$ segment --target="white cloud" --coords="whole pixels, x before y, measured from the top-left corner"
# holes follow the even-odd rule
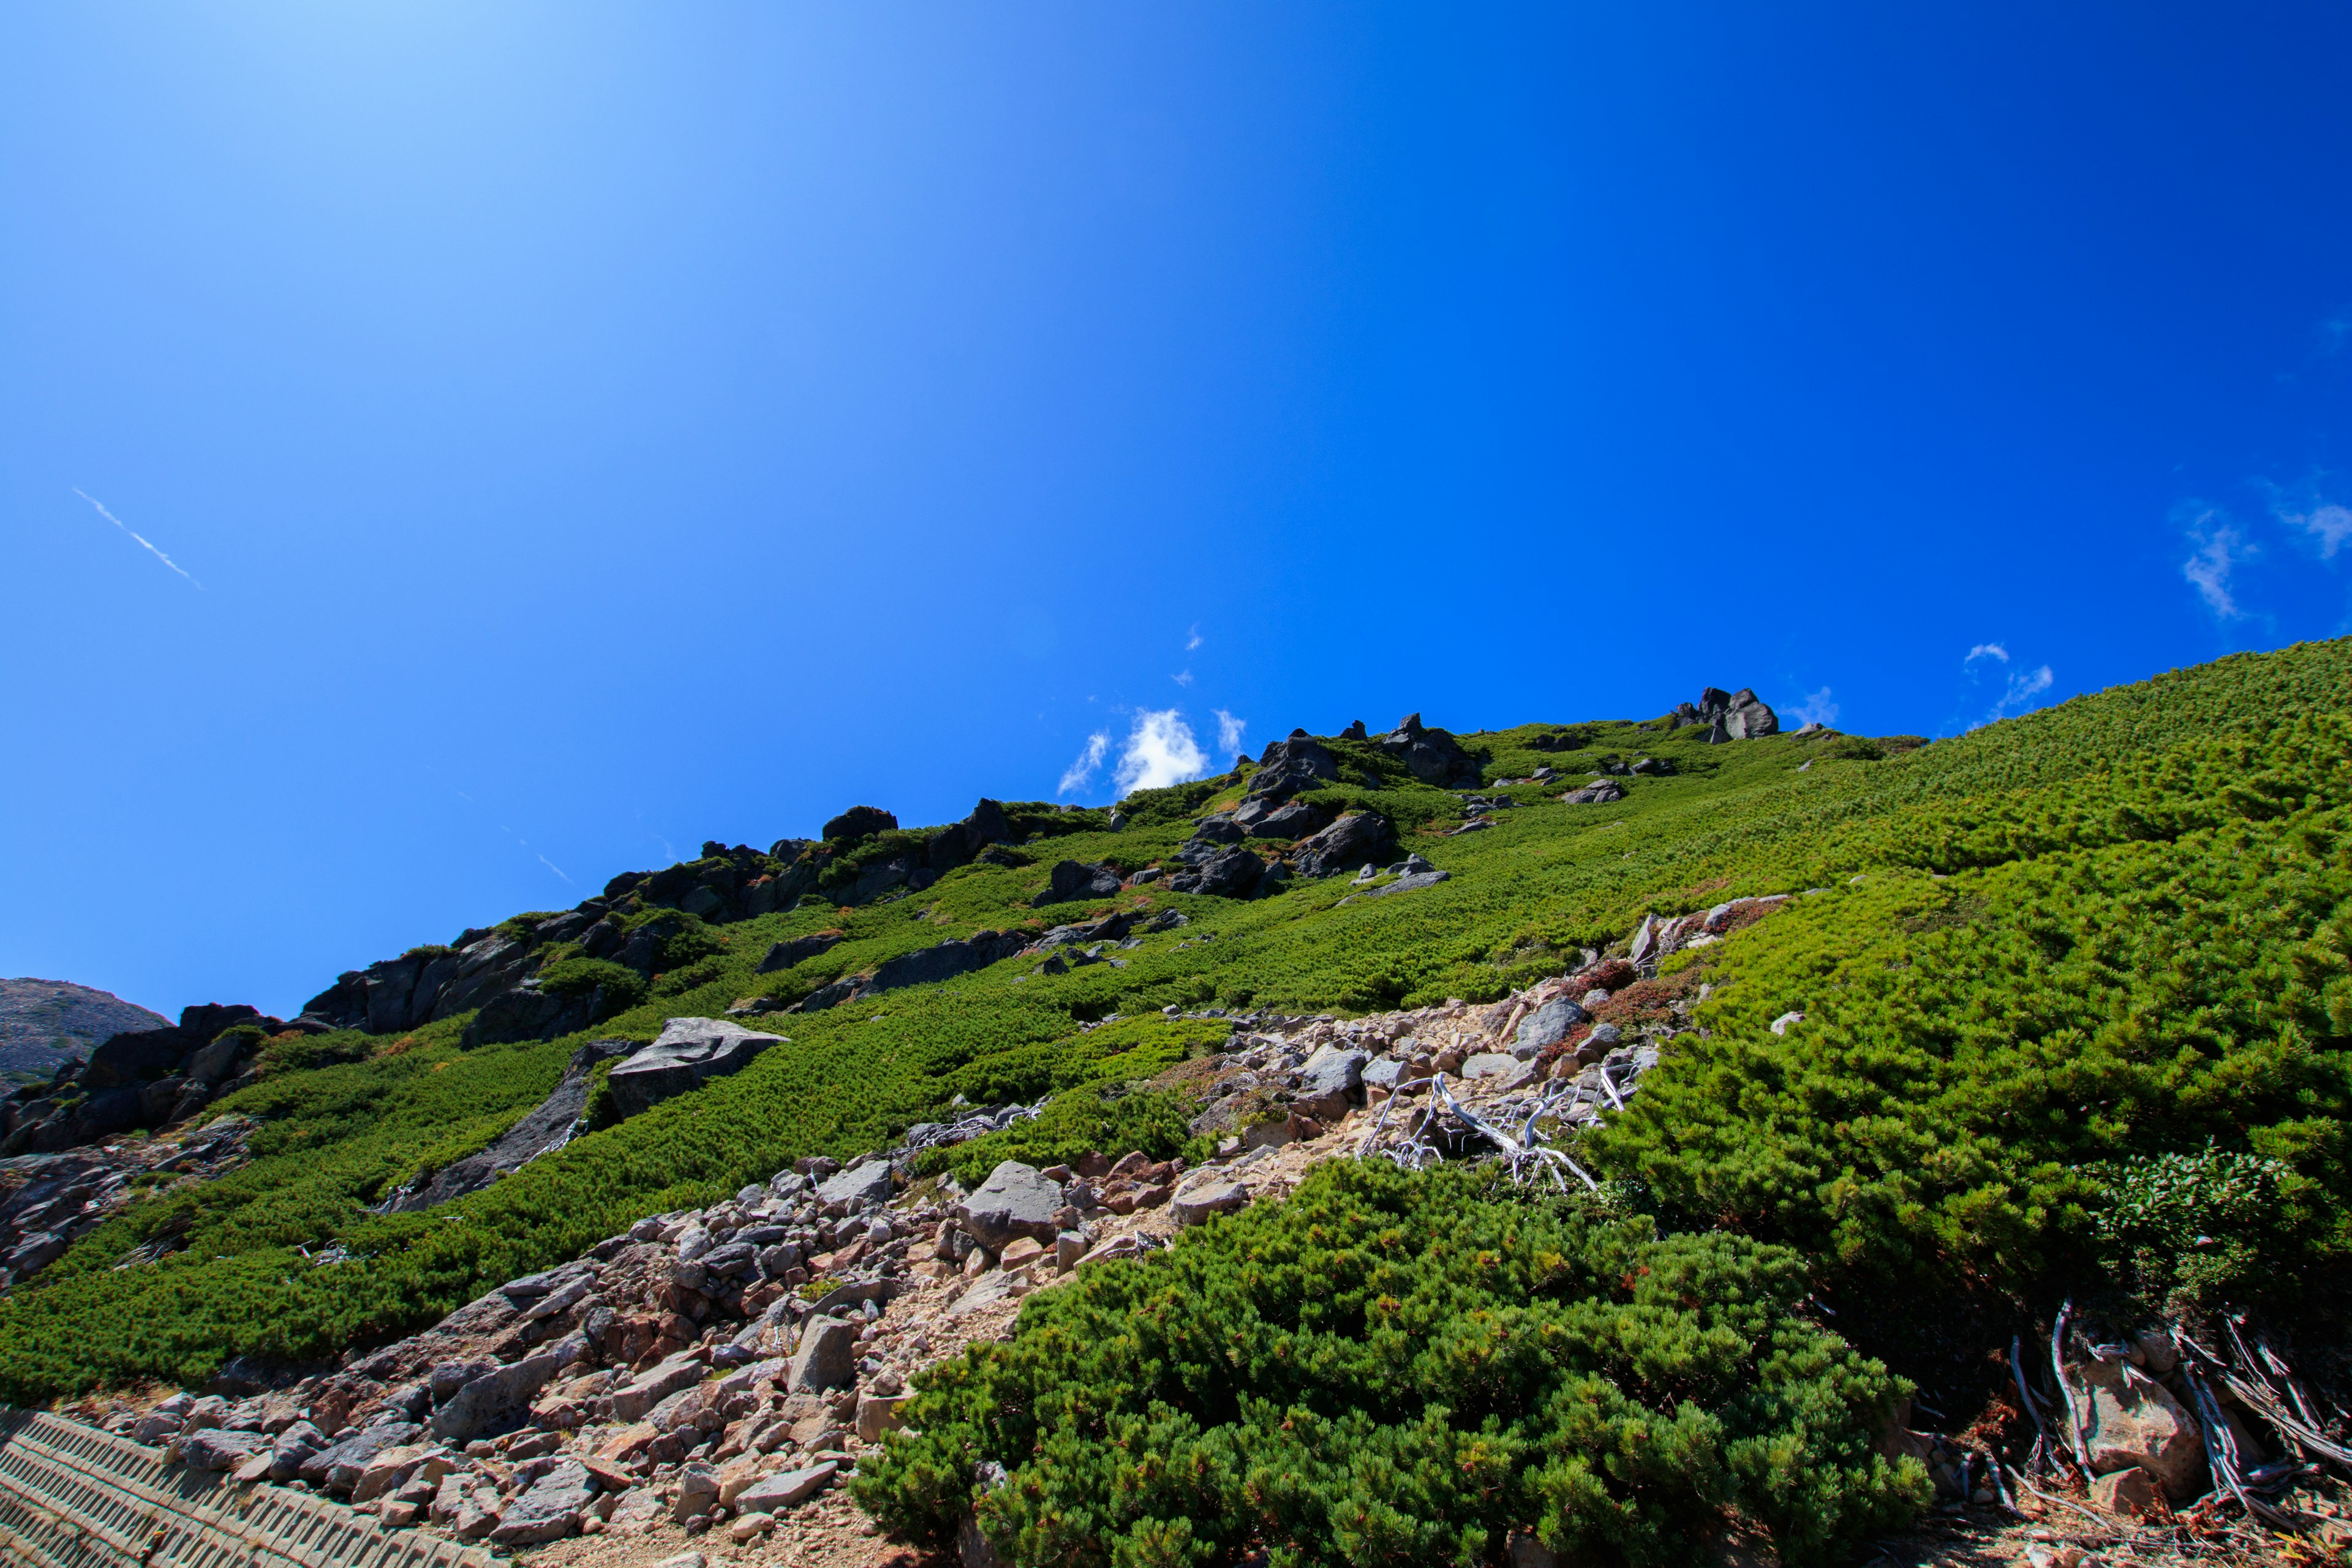
[[[1061,777],[1057,793],[1066,795],[1086,787],[1107,756],[1111,738],[1108,731],[1097,731],[1089,736],[1081,753]]]
[[[2194,518],[2187,535],[2197,547],[2181,567],[2182,574],[2218,617],[2225,620],[2243,617],[2231,586],[2231,575],[2235,565],[2256,553],[2256,550],[2219,509],[2208,509]]]
[[[100,516],[115,525],[169,568],[201,590],[202,584],[157,547],[130,528],[94,498],[71,486],[75,494],[91,505]]]
[[[1989,658],[2005,664],[2009,662],[2011,657],[2003,645],[1997,643],[1987,643],[1974,646],[1963,660],[1964,668],[1972,665],[1977,659]]]
[[[1160,788],[1202,776],[1208,772],[1209,761],[1177,710],[1139,712],[1114,774],[1121,797],[1138,789]]]
[[[538,858],[541,863],[561,879],[568,883],[572,883],[572,879],[546,857],[542,854],[539,854]]]
[[[1202,644],[1203,640],[1199,632],[1198,624],[1194,623],[1190,629],[1184,649],[1188,653],[1198,649]]]
[[[1218,722],[1218,749],[1221,753],[1238,753],[1241,750],[1247,723],[1222,708],[1213,711]]]
[[[1832,688],[1826,686],[1806,696],[1793,710],[1793,715],[1801,724],[1818,723],[1825,726],[1833,724],[1840,713],[1840,706],[1832,698]]]
[[[1970,729],[1980,728],[2032,705],[2032,700],[2052,689],[2054,678],[2051,667],[2045,664],[2029,671],[2016,671],[2010,674],[2004,692],[1985,717]]]
[[[1189,668],[1171,677],[1174,681],[1181,686],[1189,688],[1193,682],[1195,677]]]
[[[2304,531],[2317,541],[2322,560],[2331,559],[2352,535],[2352,509],[2341,504],[2320,502],[2303,511],[2293,510],[2282,503],[2274,503],[2273,512],[2283,522]]]

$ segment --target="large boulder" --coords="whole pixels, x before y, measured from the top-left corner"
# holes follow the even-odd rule
[[[1284,839],[1304,839],[1318,832],[1330,821],[1329,814],[1322,808],[1304,801],[1291,801],[1264,815],[1248,826],[1252,837]]]
[[[176,1072],[196,1043],[176,1027],[117,1033],[95,1048],[84,1065],[79,1081],[92,1092],[126,1087],[169,1076]]]
[[[702,1381],[709,1368],[693,1351],[676,1353],[640,1373],[612,1395],[614,1419],[623,1423],[636,1422],[671,1395]]]
[[[966,819],[936,831],[926,847],[926,865],[931,872],[940,873],[969,862],[990,845],[1014,842],[1014,835],[1010,820],[1000,803],[983,797]]]
[[[482,1005],[464,1032],[463,1044],[467,1047],[535,1039],[548,1040],[588,1027],[610,1010],[602,985],[574,994],[547,992],[530,983],[494,995]]]
[[[1378,742],[1384,753],[1402,763],[1408,771],[1423,783],[1444,787],[1475,787],[1483,782],[1480,763],[1467,754],[1447,731],[1423,726],[1417,712],[1401,721],[1398,728]]]
[[[1014,1239],[1028,1236],[1050,1247],[1060,1230],[1055,1216],[1066,1203],[1064,1185],[1043,1175],[1036,1168],[1011,1159],[999,1163],[982,1185],[953,1209],[953,1216],[991,1252],[997,1252]]]
[[[656,1040],[613,1069],[606,1082],[616,1108],[631,1116],[677,1095],[694,1089],[713,1078],[736,1073],[764,1050],[781,1042],[779,1037],[750,1031],[727,1021],[698,1017],[669,1019]]]
[[[445,1441],[463,1442],[497,1434],[520,1425],[538,1392],[562,1369],[555,1352],[545,1352],[509,1364],[498,1367],[466,1383],[431,1416],[433,1434]]]
[[[1759,738],[1779,732],[1777,715],[1749,688],[1730,693],[1710,687],[1704,689],[1696,704],[1678,704],[1670,716],[1674,729],[1705,724],[1710,732],[1704,738],[1710,743],[1724,743],[1736,740]]]
[[[1294,1108],[1328,1123],[1335,1122],[1346,1114],[1361,1084],[1363,1071],[1370,1057],[1364,1051],[1325,1047],[1314,1053],[1301,1069],[1300,1081],[1294,1099]]]
[[[791,1394],[804,1394],[853,1385],[856,1376],[857,1327],[841,1320],[821,1315],[812,1317],[803,1328],[799,1345],[788,1365],[785,1390]]]
[[[1343,816],[1297,845],[1291,860],[1301,876],[1318,878],[1353,872],[1365,865],[1386,865],[1397,847],[1394,831],[1387,818],[1376,813],[1361,812]]]
[[[834,1174],[818,1186],[816,1195],[822,1205],[840,1204],[855,1210],[888,1201],[892,1189],[891,1166],[887,1157],[874,1157]]]
[[[210,1472],[232,1470],[257,1455],[272,1450],[273,1439],[266,1433],[210,1428],[181,1436],[177,1447],[182,1460],[191,1468]]]
[[[829,843],[853,844],[898,828],[898,823],[894,814],[883,809],[867,805],[855,805],[825,823],[822,831],[822,837]]]
[[[1530,1059],[1544,1048],[1564,1038],[1571,1027],[1585,1021],[1587,1016],[1580,1005],[1565,998],[1557,998],[1537,1008],[1522,1020],[1510,1054],[1521,1060]]]
[[[836,1462],[829,1461],[814,1466],[783,1470],[750,1485],[738,1493],[734,1505],[739,1513],[773,1515],[798,1504],[822,1489],[829,1482],[838,1468]]]
[[[424,1430],[416,1423],[394,1421],[373,1426],[343,1441],[320,1449],[297,1466],[296,1477],[313,1486],[338,1492],[348,1492],[375,1457],[385,1449],[409,1443]]]
[[[1180,872],[1169,879],[1168,886],[1171,891],[1232,898],[1245,898],[1257,889],[1265,872],[1265,864],[1254,851],[1238,846],[1223,849],[1193,869]]]
[[[1106,864],[1090,864],[1065,859],[1053,867],[1048,888],[1032,900],[1032,907],[1043,907],[1055,903],[1117,896],[1122,886],[1120,872]]]
[[[579,1460],[564,1458],[503,1509],[499,1522],[488,1536],[492,1544],[511,1547],[537,1544],[567,1537],[577,1530],[582,1515],[598,1489],[589,1470]]]
[[[889,959],[877,965],[860,989],[861,996],[911,984],[935,983],[982,969],[1021,952],[1027,940],[1018,933],[982,931],[967,939],[952,940]],[[1112,880],[1112,891],[1117,891],[1116,872],[1105,872]]]

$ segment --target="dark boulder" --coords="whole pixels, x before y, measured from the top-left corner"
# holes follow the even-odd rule
[[[248,1005],[205,1004],[184,1007],[180,1016],[179,1029],[195,1046],[209,1044],[224,1030],[237,1023],[260,1020],[262,1016],[257,1008]]]
[[[424,966],[422,958],[405,957],[377,962],[363,972],[366,999],[366,1021],[362,1026],[371,1034],[398,1033],[411,1026],[411,1007],[416,982]]]
[[[1301,730],[1295,730],[1289,737],[1268,744],[1259,762],[1259,774],[1253,776],[1251,793],[1262,793],[1259,779],[1275,773],[1294,774],[1304,780],[1329,782],[1339,778],[1337,763],[1326,747]],[[1296,787],[1310,787],[1304,782]]]
[[[855,805],[825,823],[822,831],[822,837],[829,843],[854,844],[899,827],[894,813],[868,805]]]
[[[545,992],[528,983],[493,997],[480,1008],[464,1032],[462,1043],[467,1049],[479,1045],[531,1039],[548,1040],[585,1028],[615,1010],[601,984],[573,994]]]
[[[1361,812],[1342,817],[1297,845],[1291,859],[1300,876],[1318,878],[1352,872],[1368,864],[1383,866],[1396,850],[1394,830],[1387,819],[1376,813]]]
[[[1246,836],[1245,829],[1235,816],[1219,815],[1199,819],[1193,837],[1195,841],[1223,846],[1240,843]]]
[[[889,959],[878,965],[860,991],[863,995],[912,984],[934,983],[982,969],[1022,952],[1027,940],[1018,933],[982,931],[968,939],[950,941]]]
[[[1248,829],[1253,837],[1286,839],[1305,838],[1318,831],[1330,821],[1329,814],[1322,808],[1303,801],[1292,801],[1263,816]]]
[[[758,967],[757,973],[768,973],[780,972],[828,952],[842,940],[840,933],[822,933],[774,943],[770,948]]]
[[[624,1113],[633,1115],[674,1096],[698,1088],[709,1079],[737,1072],[767,1048],[780,1043],[779,1037],[753,1032],[723,1021],[706,1018],[671,1018],[656,1040],[614,1068],[607,1081],[614,1101]]]
[[[614,955],[615,961],[649,977],[660,967],[665,943],[685,929],[683,921],[674,915],[662,915],[646,922],[631,931]]]
[[[1265,873],[1265,864],[1254,852],[1243,847],[1226,847],[1197,868],[1178,873],[1169,879],[1171,891],[1244,899],[1257,889]]]
[[[1064,859],[1053,868],[1048,888],[1032,900],[1032,907],[1043,907],[1055,903],[1115,896],[1120,890],[1123,879],[1118,870],[1107,864],[1090,864]]]
[[[174,1073],[197,1043],[176,1027],[127,1032],[111,1037],[94,1050],[84,1066],[80,1081],[91,1090],[111,1089],[149,1081]]]
[[[928,868],[940,874],[973,860],[990,845],[1014,842],[1015,835],[1001,803],[983,797],[965,819],[938,830],[928,842],[925,853]]]
[[[1408,715],[1394,731],[1381,739],[1381,752],[1401,762],[1413,776],[1423,783],[1444,787],[1475,787],[1483,781],[1479,762],[1466,754],[1447,731],[1422,726],[1419,714]]]

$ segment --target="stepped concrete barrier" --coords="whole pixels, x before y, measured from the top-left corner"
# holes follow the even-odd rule
[[[499,1561],[486,1551],[410,1530],[385,1530],[373,1518],[322,1498],[268,1484],[236,1484],[227,1478],[166,1463],[163,1453],[55,1414],[0,1408],[0,1561],[27,1568],[495,1568]]]

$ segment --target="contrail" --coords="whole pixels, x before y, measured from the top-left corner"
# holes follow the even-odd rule
[[[100,515],[119,528],[152,554],[166,566],[201,590],[203,585],[162,551],[117,518],[99,501],[73,486],[73,492],[90,504]]]

